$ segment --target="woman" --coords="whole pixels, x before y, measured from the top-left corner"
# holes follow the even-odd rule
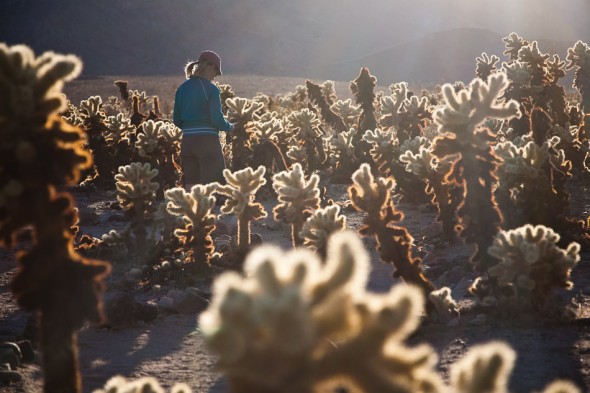
[[[203,51],[196,62],[190,62],[185,66],[186,81],[176,90],[173,115],[173,121],[176,126],[182,129],[183,133],[181,147],[181,163],[183,168],[185,189],[190,190],[194,184],[205,184],[216,182],[224,183],[222,172],[225,167],[224,159],[219,137],[219,131],[230,132],[234,126],[224,118],[221,107],[220,90],[211,82],[215,77],[222,74],[220,57],[213,51]]]

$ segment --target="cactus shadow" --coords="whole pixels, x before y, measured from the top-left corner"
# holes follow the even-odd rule
[[[172,371],[176,374],[172,377],[176,382],[187,381],[194,378],[194,374],[200,363],[199,352],[206,357],[198,348],[204,345],[199,342],[200,336],[195,340],[197,325],[196,315],[172,315],[152,323],[126,329],[110,331],[106,329],[86,328],[80,332],[78,341],[80,358],[80,366],[84,392],[90,392],[103,387],[110,378],[116,375],[121,375],[128,379],[135,379],[149,375],[161,378],[167,373]],[[187,357],[180,368],[178,365],[177,356]],[[194,352],[190,350],[194,346]],[[164,388],[169,389],[169,385]]]

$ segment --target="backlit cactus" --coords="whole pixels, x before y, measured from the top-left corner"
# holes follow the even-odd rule
[[[407,83],[404,82],[394,85],[393,96],[385,96],[380,99],[381,109],[381,115],[378,123],[384,128],[393,127],[400,144],[409,139],[422,135],[422,130],[431,122],[432,112],[427,97],[418,97],[414,95],[408,98]]]
[[[473,346],[466,355],[453,366],[451,372],[451,382],[455,392],[484,393],[508,393],[508,381],[510,373],[514,366],[516,355],[514,351],[506,344],[501,342],[493,342],[486,344]]]
[[[160,187],[160,184],[152,180],[158,175],[158,170],[154,168],[148,163],[138,163],[136,162],[119,168],[119,173],[115,176],[117,195],[117,199],[122,209],[133,211],[133,220],[132,225],[133,231],[136,237],[136,248],[140,255],[145,251],[147,232],[145,222],[145,215],[154,203],[156,190]]]
[[[234,128],[231,134],[231,151],[232,157],[231,170],[237,171],[247,167],[248,158],[251,154],[250,141],[251,137],[250,132],[245,125],[253,120],[255,114],[260,112],[265,107],[263,103],[257,102],[244,98],[234,97],[236,98],[228,98],[225,102],[227,108],[228,119],[234,124]]]
[[[142,161],[150,163],[152,167],[158,167],[157,181],[160,183],[162,192],[160,192],[159,197],[163,196],[162,190],[176,186],[179,181],[180,144],[182,138],[182,134],[181,130],[171,123],[159,120],[155,121],[151,120],[147,120],[138,128],[137,137],[135,144],[136,151]]]
[[[455,230],[456,220],[455,213],[456,205],[451,197],[453,185],[443,181],[444,175],[448,172],[449,166],[449,161],[439,161],[436,156],[432,153],[432,147],[428,141],[420,148],[418,153],[414,153],[411,149],[407,149],[400,157],[400,161],[406,165],[406,170],[412,173],[421,179],[425,179],[427,183],[425,190],[427,194],[432,195],[431,203],[435,205],[439,212],[437,220],[442,223],[443,231],[443,235],[446,240],[451,240],[455,239]]]
[[[419,178],[415,174],[405,170],[405,166],[399,159],[402,152],[402,147],[395,136],[394,131],[388,130],[375,129],[366,131],[362,138],[371,148],[369,151],[371,157],[381,174],[394,177],[396,181],[397,192],[405,196],[407,200],[415,203],[427,201],[427,196],[425,192],[425,185],[424,180]],[[419,137],[410,140],[406,140],[403,145],[405,150],[408,146],[414,144],[416,139],[418,149],[424,138]]]
[[[494,55],[490,56],[486,53],[483,52],[481,56],[476,58],[477,65],[476,70],[476,76],[482,80],[486,80],[491,74],[495,72],[496,68],[496,65],[500,59]]]
[[[221,208],[221,212],[225,214],[236,214],[238,221],[238,233],[237,242],[240,253],[244,254],[248,249],[250,245],[250,221],[266,217],[266,212],[263,206],[259,202],[255,202],[255,195],[260,187],[266,184],[265,173],[266,169],[263,165],[254,170],[250,167],[234,172],[224,169],[223,175],[227,183],[226,185],[218,185],[215,192],[219,193],[228,197],[224,204]]]
[[[541,307],[553,288],[561,288],[570,289],[574,286],[570,279],[571,271],[576,265],[580,259],[580,247],[578,243],[570,243],[566,249],[559,248],[557,244],[560,239],[559,235],[551,229],[541,225],[537,226],[526,225],[517,229],[499,232],[492,245],[488,248],[488,252],[497,259],[498,263],[487,270],[487,274],[495,280],[499,287],[497,293],[492,293],[482,299],[483,303],[494,304],[513,303],[524,309],[531,307],[537,308]],[[477,285],[472,291],[477,294]]]
[[[275,220],[286,222],[292,226],[292,241],[294,246],[303,244],[303,240],[300,236],[301,231],[306,220],[313,212],[319,208],[320,200],[320,191],[318,187],[319,177],[317,174],[310,175],[309,180],[305,180],[305,175],[300,164],[296,162],[290,170],[281,172],[273,176],[273,188],[276,192],[279,203],[273,210]]]
[[[104,262],[86,259],[74,251],[72,228],[77,219],[71,195],[56,191],[64,186],[73,185],[79,180],[82,171],[92,166],[92,157],[83,148],[86,138],[82,130],[65,122],[58,113],[66,109],[66,102],[61,92],[64,82],[74,79],[80,72],[83,63],[75,56],[47,52],[37,58],[29,47],[22,45],[10,47],[0,43],[0,136],[3,142],[0,146],[0,244],[11,248],[18,232],[27,226],[33,233],[33,241],[29,250],[21,252],[17,257],[19,269],[12,283],[12,291],[20,306],[29,311],[39,313],[39,330],[45,392],[82,392],[78,366],[76,332],[88,320],[99,322],[102,318],[102,302],[103,280],[110,270],[110,266]]]
[[[335,170],[334,177],[332,177],[332,182],[347,182],[351,175],[358,167],[361,163],[357,156],[355,142],[359,138],[355,135],[359,132],[355,128],[351,128],[347,131],[334,134],[328,141],[330,148],[329,160],[331,165]]]
[[[152,377],[143,377],[136,380],[129,381],[121,376],[115,376],[106,383],[103,389],[96,390],[92,393],[164,393],[164,391],[157,380]],[[193,393],[189,386],[183,383],[177,383],[169,393]]]
[[[342,231],[346,228],[346,217],[340,214],[340,206],[336,204],[324,208],[316,210],[306,221],[303,226],[300,236],[304,241],[304,245],[309,246],[319,254],[322,259],[325,259],[327,250],[328,240],[332,234]]]
[[[345,100],[339,100],[331,105],[331,109],[341,117],[348,129],[358,124],[358,119],[361,113],[360,107],[353,104],[351,99],[347,99]]]
[[[321,123],[316,114],[309,109],[305,108],[300,111],[292,112],[287,118],[289,126],[295,133],[295,138],[305,151],[307,159],[305,162],[307,163],[306,170],[311,171],[319,168],[324,161],[324,151],[322,143],[323,132],[321,128]]]
[[[308,80],[306,83],[308,94],[310,101],[314,103],[318,108],[324,122],[337,131],[345,131],[348,129],[340,116],[332,110],[326,96],[323,94],[321,86],[315,84]]]
[[[183,188],[179,187],[166,190],[165,195],[167,201],[166,208],[170,214],[181,217],[185,227],[174,230],[174,235],[179,238],[182,244],[190,249],[192,260],[199,264],[205,264],[209,265],[211,260],[215,254],[215,249],[211,235],[215,227],[215,222],[216,216],[211,212],[215,204],[215,198],[213,194],[218,186],[214,183],[207,185],[196,185],[191,188],[190,192],[186,192]]]
[[[419,291],[410,287],[398,286],[385,295],[369,294],[365,292],[369,268],[368,257],[359,239],[348,231],[333,236],[330,242],[327,261],[324,265],[315,254],[301,250],[284,253],[275,247],[265,246],[253,251],[246,260],[244,269],[247,275],[243,277],[235,273],[226,273],[215,282],[212,304],[199,318],[199,325],[211,349],[219,358],[218,367],[227,375],[233,392],[312,392],[324,384],[337,383],[341,386],[354,386],[364,392],[442,392],[443,382],[433,369],[436,356],[428,346],[410,348],[403,345],[403,341],[417,326],[422,300]]]
[[[354,208],[361,212],[368,213],[359,232],[363,236],[375,236],[379,253],[382,261],[393,264],[395,268],[394,277],[400,277],[406,282],[420,287],[426,296],[435,289],[433,284],[423,275],[420,258],[412,258],[411,251],[413,239],[404,227],[396,226],[403,218],[403,213],[396,210],[391,199],[391,193],[394,187],[394,178],[380,178],[375,179],[371,172],[368,164],[363,164],[352,176],[353,184],[348,190],[350,199]]]
[[[567,63],[566,69],[576,68],[575,76],[573,85],[580,93],[582,97],[582,106],[585,113],[590,113],[590,46],[582,41],[577,41],[573,47],[569,49],[566,59],[568,63]]]
[[[487,118],[509,119],[520,114],[517,102],[512,100],[508,102],[496,102],[508,85],[505,74],[497,73],[490,76],[487,82],[476,79],[471,82],[469,89],[460,91],[458,95],[449,84],[442,86],[446,107],[435,112],[434,116],[435,122],[439,127],[439,131],[446,135],[436,138],[433,144],[433,153],[441,159],[451,155],[459,154],[459,158],[455,159],[444,179],[448,182],[453,182],[464,188],[464,197],[457,211],[461,228],[460,235],[465,241],[476,245],[476,250],[471,259],[477,269],[484,270],[493,263],[487,256],[486,251],[498,231],[502,216],[495,201],[492,189],[496,179],[495,171],[498,160],[491,148],[490,143],[494,137],[488,129],[481,128],[480,124]]]

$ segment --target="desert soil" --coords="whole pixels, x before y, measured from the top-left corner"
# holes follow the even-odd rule
[[[518,353],[516,367],[510,380],[510,387],[513,392],[529,392],[541,389],[552,380],[562,378],[573,380],[583,391],[590,391],[590,254],[584,249],[582,259],[573,273],[574,290],[566,296],[579,306],[577,319],[569,322],[558,322],[541,318],[497,319],[479,315],[463,316],[457,320],[424,323],[410,339],[410,345],[427,342],[439,353],[439,371],[447,379],[449,366],[464,355],[470,346],[494,340],[507,341]],[[119,374],[132,379],[144,376],[156,376],[167,390],[176,382],[185,382],[196,392],[220,393],[228,391],[224,379],[214,368],[216,359],[207,349],[197,324],[197,315],[168,313],[162,313],[152,322],[139,322],[131,327],[116,330],[89,326],[84,327],[79,333],[80,364],[85,392],[91,392],[103,386],[110,377]],[[438,243],[433,247],[430,241],[439,229],[432,209],[400,202],[397,207],[406,214],[403,223],[415,239],[415,254],[424,258],[426,274],[440,287],[446,285],[451,286],[455,298],[463,305],[470,305],[474,300],[465,292],[475,275],[464,267],[472,249],[459,242],[454,244]],[[18,335],[23,332],[28,314],[18,309],[10,293],[9,287],[16,270],[13,251],[0,250],[0,334],[12,333]],[[114,213],[109,207],[112,201],[104,193],[88,194],[75,194],[77,206],[95,212],[94,219],[81,222],[81,232],[98,236],[120,224],[109,219]],[[373,268],[368,286],[371,291],[384,292],[396,283],[391,275],[392,267],[379,261],[374,241],[365,238],[365,243],[371,254]],[[17,369],[24,379],[19,383],[0,387],[1,392],[18,392],[37,393],[42,391],[42,376],[39,364],[28,363]],[[286,249],[290,248],[289,229],[283,226],[268,225],[268,219],[253,224],[252,231],[261,235],[265,243],[274,243]],[[590,209],[590,187],[577,183],[578,192],[572,193],[572,203],[577,215],[587,216]],[[344,204],[347,198],[346,185],[329,185],[328,196],[338,203]],[[140,301],[156,303],[162,294],[146,289],[135,294]],[[357,229],[361,224],[362,215],[344,208],[349,228]],[[276,199],[263,202],[269,213],[276,204]],[[234,223],[231,218],[223,218],[226,226],[231,229]]]

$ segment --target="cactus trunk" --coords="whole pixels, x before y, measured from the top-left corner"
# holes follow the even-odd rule
[[[241,215],[238,220],[238,248],[242,251],[247,251],[250,243],[250,225],[249,221],[245,215]]]
[[[82,389],[78,366],[77,338],[75,332],[64,326],[63,317],[58,299],[51,299],[50,304],[47,308],[40,312],[40,318],[41,346],[44,375],[44,392],[49,393],[81,393]]]

